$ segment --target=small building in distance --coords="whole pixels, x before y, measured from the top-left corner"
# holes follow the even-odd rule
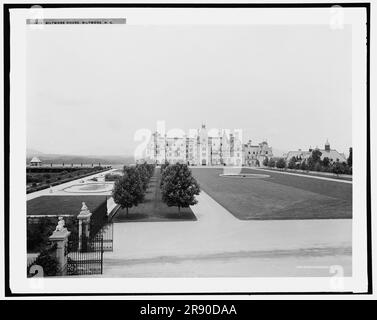
[[[325,149],[320,149],[321,154],[322,152],[321,159],[322,160],[327,157],[330,161],[348,162],[346,157],[343,153],[339,153],[337,150],[333,149],[330,148],[330,144],[328,140],[327,140],[325,144]]]
[[[41,166],[42,164],[41,160],[39,158],[35,157],[33,157],[30,162],[30,166],[37,167]]]
[[[296,157],[296,159],[300,160],[304,160],[309,158],[311,156],[313,149],[310,147],[308,151],[303,150],[299,149],[296,151],[289,151],[285,156],[287,161],[289,161],[291,158]]]
[[[308,151],[303,151],[300,149],[297,151],[289,151],[286,155],[286,159],[288,162],[291,158],[296,157],[296,159],[301,160],[299,161],[304,160],[309,158],[314,150],[319,150],[321,153],[321,159],[323,162],[323,159],[327,157],[330,161],[330,162],[334,162],[338,161],[341,162],[345,162],[347,161],[346,157],[343,153],[339,153],[337,150],[333,149],[330,148],[330,144],[328,140],[327,140],[325,144],[324,149],[319,149],[318,147],[314,149],[310,147]]]

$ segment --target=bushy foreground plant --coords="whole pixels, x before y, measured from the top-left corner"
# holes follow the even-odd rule
[[[52,247],[54,248],[47,249],[42,251],[38,256],[34,262],[28,267],[27,272],[28,276],[30,273],[30,269],[33,265],[37,265],[41,267],[42,267],[44,276],[55,276],[62,270],[59,270],[59,264],[57,259],[53,256],[56,249],[56,247]]]

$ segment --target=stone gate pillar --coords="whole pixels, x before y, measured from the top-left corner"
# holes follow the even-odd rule
[[[49,238],[53,245],[56,245],[55,254],[55,258],[57,259],[59,266],[59,270],[57,275],[66,275],[67,256],[66,245],[67,247],[68,239],[70,232],[65,227],[65,223],[63,217],[59,217],[59,221],[57,226],[55,230],[51,236]]]
[[[77,217],[79,221],[79,251],[85,251],[87,242],[88,237],[89,239],[90,231],[90,218],[92,214],[89,210],[85,203],[86,202],[82,202],[82,207],[80,213]]]

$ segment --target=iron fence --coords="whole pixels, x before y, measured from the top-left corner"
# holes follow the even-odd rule
[[[83,236],[79,237],[75,236],[70,236],[68,240],[67,245],[65,252],[67,258],[66,275],[85,275],[102,274],[103,270],[103,255],[104,249],[103,242],[103,238],[101,234],[99,234],[94,237],[89,237]]]
[[[106,251],[113,251],[113,224],[114,223],[110,222],[108,223],[107,223],[101,228],[97,234],[98,235],[96,236],[101,235],[103,239],[103,250]]]

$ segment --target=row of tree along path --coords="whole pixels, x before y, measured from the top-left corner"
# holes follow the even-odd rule
[[[167,207],[178,207],[177,213],[181,213],[185,216],[183,218],[192,220],[196,218],[188,207],[197,203],[195,196],[199,194],[200,190],[199,185],[193,176],[187,165],[181,164],[166,164],[156,168],[155,165],[145,163],[134,166],[125,166],[123,176],[118,179],[115,183],[113,191],[113,196],[114,200],[121,208],[126,210],[126,219],[130,208],[138,206],[137,210],[132,209],[133,215],[129,216],[137,219],[137,215],[147,217],[152,220],[164,220],[172,211]],[[183,213],[180,208],[187,208]],[[188,211],[191,212],[192,217],[190,219]]]

